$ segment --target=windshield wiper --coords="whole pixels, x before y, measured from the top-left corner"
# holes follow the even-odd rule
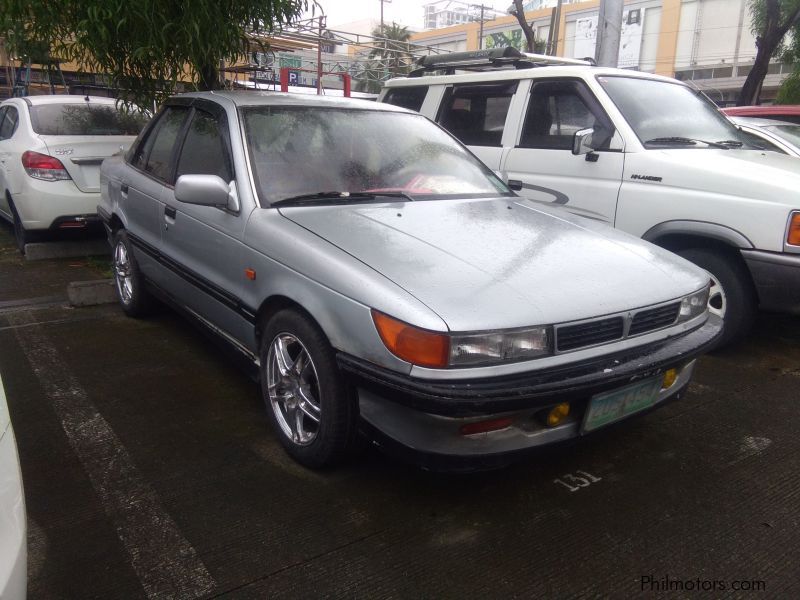
[[[720,144],[730,148],[739,148],[743,146],[744,144],[743,142],[736,140],[722,140],[715,143]]]
[[[319,192],[299,195],[281,199],[271,202],[269,206],[274,207],[290,205],[296,206],[325,203],[344,204],[363,202],[371,202],[379,198],[385,197],[402,199],[406,201],[415,201],[412,197],[405,193],[397,191],[374,192],[323,191]]]
[[[713,142],[695,138],[677,137],[660,137],[651,139],[645,142],[645,144],[683,145],[694,145],[697,143],[703,143],[710,147],[725,149],[731,148],[730,141],[722,142]]]

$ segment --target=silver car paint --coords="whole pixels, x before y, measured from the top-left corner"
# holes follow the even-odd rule
[[[244,305],[256,311],[269,297],[284,296],[301,305],[317,321],[335,348],[400,372],[411,373],[411,365],[393,356],[383,345],[371,320],[371,307],[430,330],[475,330],[490,327],[516,327],[573,320],[662,302],[699,289],[706,281],[706,274],[681,259],[611,229],[577,223],[574,217],[556,217],[518,200],[509,211],[506,201],[447,201],[348,207],[258,208],[235,106],[264,103],[355,106],[345,100],[248,93],[202,95],[220,103],[227,111],[236,177],[242,209],[233,217],[243,226],[227,230],[221,238],[199,232],[192,245],[208,257],[224,239],[227,271],[223,276],[196,258],[190,267],[205,279],[239,297]],[[156,276],[171,292],[192,300],[190,308],[256,353],[256,332],[249,321],[197,290],[156,262],[148,266],[162,271]],[[115,159],[103,163],[103,208],[129,226],[130,199],[121,199],[120,182],[147,188],[150,177]],[[166,223],[163,208],[172,190],[166,187],[156,202],[161,235],[152,241],[163,252]],[[199,219],[222,212],[216,208],[176,204],[186,216]],[[505,366],[470,369],[470,377],[485,377],[502,373]],[[364,103],[364,109],[409,112],[392,106]],[[352,224],[375,245],[368,248],[356,239]],[[654,335],[664,338],[684,330],[678,326]],[[255,282],[244,278],[244,267],[257,271]],[[514,364],[514,370],[532,369],[534,362]],[[601,351],[610,353],[621,346],[609,343]],[[534,240],[525,239],[526,232],[539,232]],[[397,220],[407,224],[394,226],[392,216],[401,213]],[[139,262],[148,262],[146,255],[135,253]],[[372,219],[355,215],[365,209]],[[558,362],[575,360],[563,354]],[[549,275],[546,280],[533,266]],[[597,259],[609,252],[609,260]],[[422,212],[431,210],[430,220]]]

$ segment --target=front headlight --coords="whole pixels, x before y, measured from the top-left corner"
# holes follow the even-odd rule
[[[535,327],[522,329],[463,334],[452,334],[428,331],[413,326],[373,310],[372,315],[376,328],[384,344],[393,354],[410,363],[424,367],[437,368],[472,366],[486,366],[500,363],[526,360],[550,354],[551,329],[547,327]]]
[[[545,327],[536,327],[523,330],[462,335],[451,335],[450,353],[449,362],[450,366],[472,366],[526,360],[549,354],[549,329]]]
[[[703,314],[708,308],[708,304],[710,283],[701,290],[683,298],[680,305],[678,323],[688,321]]]

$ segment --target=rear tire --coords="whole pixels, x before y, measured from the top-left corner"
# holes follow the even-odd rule
[[[30,232],[25,229],[20,217],[13,203],[9,201],[9,207],[12,213],[14,234],[17,247],[21,254],[25,255],[25,245],[33,240]]]
[[[276,434],[289,455],[302,465],[315,469],[328,467],[341,462],[350,455],[356,446],[358,413],[355,396],[344,380],[336,362],[334,350],[319,326],[299,310],[290,308],[279,311],[268,320],[261,335],[260,368],[262,395]]]
[[[145,286],[145,282],[133,253],[133,247],[125,230],[120,230],[114,235],[113,256],[114,284],[122,310],[130,317],[141,317],[147,315],[152,308],[153,299]]]
[[[709,310],[723,319],[723,331],[714,348],[721,348],[738,342],[747,336],[754,322],[758,304],[757,297],[747,268],[739,258],[731,252],[702,248],[688,248],[677,252],[680,256],[711,273],[712,285],[709,301]]]

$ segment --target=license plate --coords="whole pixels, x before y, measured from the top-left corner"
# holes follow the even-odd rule
[[[629,385],[613,391],[596,395],[591,398],[583,423],[582,432],[588,432],[620,420],[627,416],[644,410],[654,405],[661,387],[662,377],[656,377]]]

